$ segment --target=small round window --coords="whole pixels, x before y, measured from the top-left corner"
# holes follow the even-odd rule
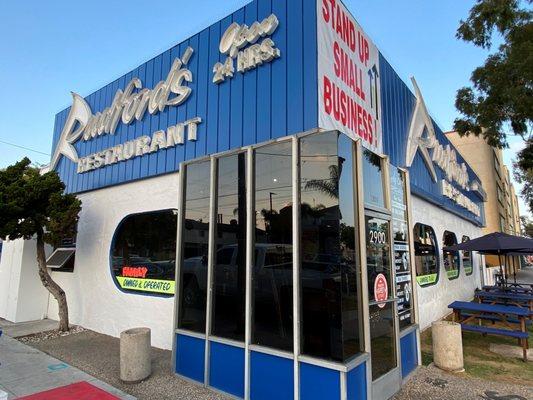
[[[420,286],[426,286],[434,284],[438,281],[438,274],[439,270],[437,244],[435,233],[432,227],[418,223],[414,226],[413,235],[415,254],[415,264],[417,277],[417,281]]]
[[[472,254],[470,251],[462,251],[462,255],[463,267],[464,270],[466,275],[470,275],[473,273]],[[462,236],[462,243],[466,242],[470,240],[470,237],[466,236]]]
[[[443,250],[443,259],[444,265],[448,279],[456,279],[459,277],[460,265],[460,260],[459,251],[453,251]],[[445,231],[443,235],[443,247],[457,245],[457,240],[456,236],[453,232]]]
[[[111,248],[111,272],[116,285],[123,291],[131,293],[170,296],[175,294],[175,265],[177,217],[173,210],[166,210],[139,214],[129,215],[120,223],[115,233]]]

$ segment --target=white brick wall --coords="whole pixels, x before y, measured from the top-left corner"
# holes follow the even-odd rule
[[[113,236],[118,225],[125,216],[141,212],[177,208],[178,200],[178,174],[172,174],[81,194],[82,207],[78,229],[76,259],[74,273],[54,272],[53,277],[66,292],[71,322],[99,332],[118,337],[120,332],[126,329],[139,326],[149,327],[152,331],[152,345],[161,348],[170,349],[172,345],[172,329],[174,298],[166,298],[146,295],[123,293],[114,284],[110,268],[110,248]],[[51,298],[48,313],[49,318],[57,319],[57,303]]]
[[[417,286],[418,295],[419,321],[421,330],[428,328],[432,322],[441,318],[449,313],[448,304],[456,300],[468,301],[473,298],[475,288],[481,286],[479,266],[480,262],[480,257],[477,253],[473,253],[473,274],[467,277],[461,265],[460,277],[453,280],[448,279],[443,265],[442,250],[442,238],[445,230],[455,233],[458,241],[462,241],[462,236],[466,235],[473,239],[482,235],[482,230],[471,223],[432,204],[420,198],[412,195],[412,224],[421,223],[431,226],[434,230],[438,244],[439,258],[439,279],[436,284],[424,287]]]

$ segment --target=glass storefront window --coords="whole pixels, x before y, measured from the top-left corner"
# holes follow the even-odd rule
[[[245,323],[246,238],[246,153],[241,153],[218,159],[218,173],[216,197],[217,201],[216,226],[216,250],[213,263],[213,275],[212,319],[211,334],[216,336],[240,341],[244,341]]]
[[[301,267],[300,273],[301,287],[301,331],[302,353],[306,355],[338,361],[345,361],[361,351],[359,308],[359,298],[357,286],[358,269],[355,236],[356,223],[355,214],[354,185],[353,140],[335,131],[301,138]]]
[[[472,257],[472,253],[469,251],[462,251],[462,256],[463,266],[465,273],[467,276],[472,274],[473,272]],[[462,236],[462,243],[466,242],[470,240],[470,237],[466,236]]]
[[[132,215],[126,217],[118,227],[113,240],[111,250],[111,261],[112,273],[115,283],[122,290],[129,293],[142,294],[155,294],[167,296],[172,296],[175,292],[175,271],[176,237],[177,216],[173,210],[165,210]]]
[[[393,274],[390,256],[390,236],[389,232],[390,222],[386,220],[367,215],[365,218],[368,285],[369,297],[369,317],[371,341],[372,380],[375,380],[397,366],[396,353],[396,344],[394,306],[392,283]]]
[[[459,277],[460,261],[459,255],[459,251],[449,251],[443,250],[443,260],[448,279],[452,280]],[[443,247],[457,245],[457,240],[456,236],[453,232],[445,231],[443,235]]]
[[[412,297],[412,290],[410,258],[408,218],[407,197],[406,179],[405,172],[398,168],[391,165],[390,168],[391,193],[392,217],[394,248],[394,257],[396,284],[396,295],[398,299],[398,314],[400,329],[406,328],[415,322],[411,303]]]
[[[186,177],[184,215],[184,224],[182,228],[182,254],[182,262],[180,274],[180,296],[179,303],[180,307],[178,327],[200,333],[205,333],[206,313],[206,299],[208,256],[209,219],[210,185],[210,161],[205,161],[200,163],[190,164],[185,168]]]
[[[376,154],[366,149],[363,152],[363,182],[367,182],[364,192],[364,198],[365,206],[372,206],[384,209],[385,207],[385,199],[383,185],[383,179],[382,158]]]
[[[433,228],[423,224],[417,223],[413,230],[413,236],[415,255],[415,265],[418,285],[425,286],[433,284],[437,282],[439,269],[438,264],[437,240]]]
[[[287,141],[255,149],[255,240],[254,263],[252,274],[252,302],[253,306],[252,317],[252,343],[292,352],[293,346],[293,298],[292,219],[292,141]]]

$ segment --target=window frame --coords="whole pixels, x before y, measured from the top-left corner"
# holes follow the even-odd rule
[[[461,251],[461,262],[463,265],[463,271],[465,271],[465,275],[467,276],[471,276],[473,274],[474,270],[473,260],[474,260],[472,251],[468,251],[469,255],[471,272],[469,274],[464,266],[464,251]],[[472,239],[467,235],[462,235],[462,242],[460,243],[464,243]]]
[[[445,236],[448,234],[453,235],[454,241],[455,242],[453,245],[458,245],[457,235],[453,232],[448,230],[444,230],[442,238],[442,249],[441,251],[442,255],[442,259],[444,270],[446,271],[446,275],[449,281],[452,281],[457,279],[460,277],[462,260],[460,252],[457,250],[449,252],[447,253],[452,253],[454,258],[457,258],[457,275],[451,278],[450,279],[449,273],[444,264],[446,259],[444,247],[446,247],[445,242]]]
[[[167,209],[162,209],[147,211],[137,212],[129,214],[123,217],[117,225],[114,230],[110,246],[108,251],[109,257],[109,271],[114,284],[121,292],[126,294],[148,296],[152,297],[169,298],[175,297],[177,292],[177,288],[175,288],[175,294],[166,294],[153,292],[137,291],[123,289],[118,282],[113,272],[113,251],[117,238],[117,234],[124,224],[127,219],[131,217],[147,214],[156,213],[171,212],[175,215],[177,219],[176,223],[178,223],[178,208],[165,208]],[[174,276],[177,269],[177,261],[175,258],[174,272]],[[177,240],[175,245],[177,248]]]
[[[416,267],[416,258],[421,256],[416,256],[416,250],[414,249],[413,257],[414,261],[414,271],[417,283],[421,288],[429,287],[437,284],[440,280],[440,262],[441,257],[439,247],[439,243],[436,236],[435,229],[430,225],[425,224],[421,222],[416,222],[413,227],[412,238],[413,248],[415,245],[415,237],[419,237],[417,233],[415,236],[415,230],[418,225],[423,225],[421,226],[427,227],[431,230],[431,234],[434,240],[434,255],[436,259],[436,277],[434,282],[420,284],[419,277],[431,276],[432,274],[418,275]]]

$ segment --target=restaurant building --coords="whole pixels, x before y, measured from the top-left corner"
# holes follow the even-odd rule
[[[419,332],[447,313],[450,301],[469,299],[480,282],[479,257],[466,253],[443,253],[441,247],[479,236],[484,222],[484,193],[478,178],[427,112],[420,90],[413,79],[413,92],[401,79],[341,2],[333,0],[256,0],[87,96],[72,94],[72,105],[56,115],[51,168],[58,172],[70,193],[76,193],[82,202],[77,238],[49,256],[53,278],[66,290],[72,323],[115,336],[133,326],[150,326],[153,346],[172,349],[174,370],[178,375],[242,399],[385,399],[391,397],[420,363]],[[48,317],[57,316],[57,304],[49,301]]]

